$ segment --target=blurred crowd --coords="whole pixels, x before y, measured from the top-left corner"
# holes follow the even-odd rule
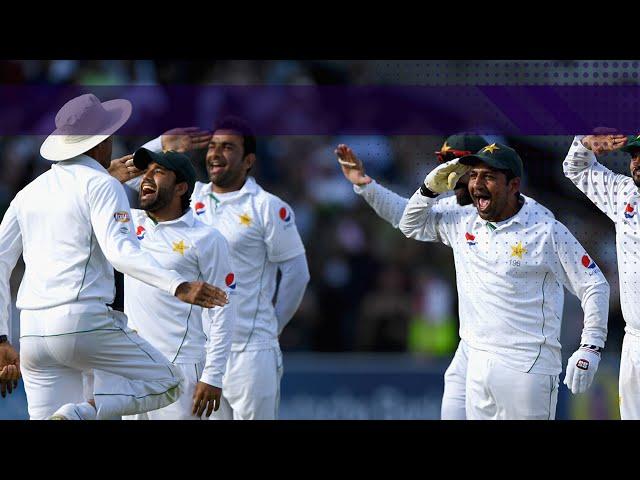
[[[433,152],[439,149],[445,137],[427,136],[315,136],[258,137],[258,162],[252,173],[263,187],[287,201],[295,212],[297,224],[306,247],[312,279],[300,309],[280,338],[283,351],[356,351],[409,352],[429,357],[451,356],[458,342],[457,297],[452,253],[446,246],[412,241],[381,219],[355,193],[338,166],[333,150],[339,142],[348,144],[364,162],[367,173],[383,185],[408,198],[437,163]],[[380,63],[373,61],[341,62],[297,61],[233,61],[213,62],[130,60],[82,61],[0,61],[0,82],[4,84],[135,85],[172,84],[295,84],[302,85],[377,82]],[[623,324],[620,309],[613,225],[562,174],[562,161],[570,145],[571,137],[508,137],[499,139],[515,148],[523,158],[526,173],[522,191],[548,207],[574,234],[601,267],[611,285],[609,349],[620,350]],[[14,195],[27,183],[51,166],[39,156],[40,136],[0,137],[0,215],[4,212]],[[577,300],[567,294],[562,342],[570,352],[578,342],[583,316]],[[118,157],[132,152],[152,137],[116,137],[113,156]],[[611,154],[604,162],[615,170],[626,174],[628,160],[621,154]],[[201,127],[210,127],[215,119],[207,117],[207,106],[203,104]],[[20,264],[14,273],[12,288],[15,297],[22,272]],[[204,152],[193,152],[195,164],[203,165]],[[14,315],[14,339],[18,333],[18,316]],[[148,98],[145,106],[152,109],[155,98]],[[201,180],[207,180],[201,167]]]

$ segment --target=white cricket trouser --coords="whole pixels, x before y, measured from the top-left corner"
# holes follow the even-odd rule
[[[441,407],[441,420],[466,420],[466,407],[465,403],[466,397],[466,382],[468,358],[467,347],[465,342],[461,340],[456,351],[451,363],[447,369],[444,376],[444,389]]]
[[[202,420],[207,419],[206,412],[200,417],[192,414],[193,400],[193,395],[203,371],[205,362],[194,364],[174,364],[181,371],[183,378],[183,392],[180,396],[177,401],[165,407],[144,413],[123,417],[123,420]]]
[[[619,389],[620,415],[622,420],[640,420],[640,337],[628,333],[624,334],[620,365],[619,380]]]
[[[83,387],[83,372],[93,370],[94,376],[93,396],[97,410],[97,419],[110,419],[160,408],[175,402],[180,395],[182,376],[179,370],[157,350],[126,326],[127,320],[123,313],[109,309],[105,305],[67,306],[48,309],[21,312],[21,331],[25,333],[20,339],[21,368],[28,404],[30,419],[46,419],[65,403],[80,403],[87,400]],[[74,326],[76,333],[50,334],[52,329],[59,328],[61,324]],[[92,325],[100,328],[86,328]]]
[[[282,353],[278,346],[263,350],[238,352],[231,352],[227,364],[226,372],[223,378],[223,392],[219,410],[211,415],[210,420],[273,420],[277,419],[280,395],[280,383],[283,371]]]
[[[468,358],[466,400],[466,410],[467,418],[471,420],[550,420],[555,419],[559,380],[559,375],[546,375],[520,372],[503,365],[490,354],[486,352],[468,348]]]

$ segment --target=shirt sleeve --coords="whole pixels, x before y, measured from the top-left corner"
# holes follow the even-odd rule
[[[178,272],[165,269],[149,254],[141,250],[132,228],[131,213],[128,201],[122,185],[115,178],[105,175],[104,178],[95,178],[88,186],[88,195],[91,223],[97,240],[105,256],[115,269],[136,279],[174,295],[178,286],[186,281]]]
[[[13,270],[22,252],[22,236],[17,217],[16,208],[13,201],[5,214],[0,227],[0,335],[5,335],[9,336],[11,319],[11,308],[12,302],[10,288],[10,278]]]
[[[275,263],[279,263],[305,253],[305,249],[295,223],[295,216],[293,211],[287,203],[274,196],[270,196],[263,215],[265,216],[264,221],[265,230],[264,237],[269,261]]]
[[[200,381],[222,389],[222,379],[225,373],[227,361],[231,347],[232,331],[236,316],[236,302],[231,287],[226,286],[235,284],[235,273],[231,265],[229,251],[227,242],[221,234],[209,236],[198,250],[198,259],[200,270],[205,281],[210,284],[226,290],[230,302],[223,307],[218,307],[203,310],[203,324],[207,338],[205,366]]]
[[[279,284],[277,297],[275,305],[275,312],[278,324],[278,334],[279,336],[286,325],[294,315],[298,308],[303,298],[308,283],[310,279],[310,275],[305,254],[301,254],[293,258],[277,264],[282,276]]]
[[[569,291],[580,299],[582,308],[584,312],[584,325],[581,338],[581,343],[604,347],[607,334],[607,328],[610,287],[605,277],[599,268],[577,240],[565,226],[555,220],[552,232],[552,243],[554,251],[550,267],[558,281],[564,285]]]
[[[399,223],[405,208],[409,200],[401,196],[377,183],[374,179],[371,183],[363,186],[353,185],[354,192],[363,198],[373,209],[378,216],[389,223],[395,228],[398,228]]]
[[[445,205],[446,202],[455,201],[455,196],[430,198],[422,195],[419,188],[409,200],[399,223],[399,228],[406,237],[422,241],[441,242],[450,247],[454,223],[457,219],[458,215],[462,210],[457,204]]]
[[[594,204],[612,220],[616,221],[617,214],[624,208],[623,191],[628,187],[633,186],[631,177],[613,172],[598,162],[593,152],[585,147],[581,142],[582,136],[576,136],[563,163],[563,169],[565,176],[571,180]]]

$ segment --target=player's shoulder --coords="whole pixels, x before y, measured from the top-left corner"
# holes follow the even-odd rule
[[[195,199],[199,200],[208,194],[211,190],[211,183],[207,183],[196,181],[192,195],[191,199]]]
[[[133,221],[137,224],[144,223],[149,217],[147,216],[146,211],[139,209],[131,208],[131,213]]]
[[[209,245],[218,245],[222,244],[227,245],[227,241],[223,234],[216,228],[203,222],[195,217],[190,232],[192,239],[196,244]]]
[[[521,195],[525,200],[527,206],[529,210],[533,212],[537,216],[541,216],[540,219],[547,218],[555,221],[555,216],[553,212],[536,200],[521,193]]]

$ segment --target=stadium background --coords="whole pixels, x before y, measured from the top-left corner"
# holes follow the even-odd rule
[[[302,305],[280,338],[285,361],[280,418],[313,419],[438,419],[444,371],[457,346],[457,300],[452,255],[448,247],[409,240],[375,215],[343,177],[332,152],[338,143],[348,143],[363,160],[368,174],[396,192],[409,197],[435,163],[434,153],[446,137],[434,136],[280,136],[258,137],[258,161],[253,173],[260,185],[292,204],[307,253],[312,278]],[[215,61],[208,62],[132,60],[86,61],[33,61],[0,61],[0,84],[84,85],[88,86],[157,84],[280,85],[560,85],[637,84],[638,62],[590,60],[556,61]],[[561,163],[572,139],[565,136],[493,137],[517,149],[526,164],[523,192],[545,204],[571,230],[603,270],[611,285],[611,304],[607,347],[592,389],[575,398],[561,385],[557,418],[617,419],[617,373],[624,324],[620,311],[614,227],[562,174]],[[30,135],[0,137],[0,215],[21,188],[51,165],[37,154],[43,137]],[[564,362],[577,346],[583,315],[577,298],[566,293],[562,337]],[[23,383],[16,394],[0,400],[0,419],[27,419]],[[116,137],[114,157],[130,153],[152,137]],[[627,173],[628,161],[623,155],[611,154],[604,162],[618,172]],[[12,276],[13,300],[22,275],[21,261]],[[19,321],[13,304],[13,343],[18,345]],[[201,128],[211,126],[210,112],[203,104]],[[143,108],[153,109],[154,103],[164,101],[161,97],[147,97]]]

